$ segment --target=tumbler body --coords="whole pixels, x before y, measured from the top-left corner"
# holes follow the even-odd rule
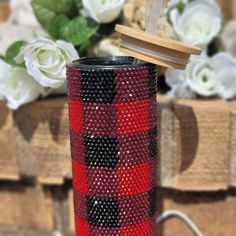
[[[157,140],[156,113],[156,66],[148,63],[133,65],[133,59],[128,57],[110,57],[108,58],[85,58],[74,62],[68,68],[68,86],[71,147],[73,174],[73,180],[75,215],[76,235],[81,236],[89,235],[94,236],[154,236],[156,225],[156,192]]]

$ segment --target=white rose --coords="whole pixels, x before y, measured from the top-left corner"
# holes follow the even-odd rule
[[[218,78],[213,64],[211,59],[206,57],[195,57],[186,69],[186,74],[187,82],[190,88],[197,94],[206,97],[215,96],[220,95],[222,91],[222,87],[220,82]]]
[[[168,93],[167,95],[172,98],[177,97],[186,98],[190,99],[195,97],[195,94],[188,85],[186,77],[186,72],[182,70],[172,69],[168,69],[165,74],[166,78],[166,82],[169,86],[171,89]]]
[[[167,83],[171,88],[170,95],[178,97],[194,97],[194,93],[204,97],[217,96],[226,99],[230,99],[236,96],[236,59],[230,55],[226,53],[220,53],[211,58],[206,57],[208,56],[193,57],[190,63],[187,67],[185,71],[180,71],[173,69],[168,69],[166,73],[166,79]]]
[[[230,99],[236,96],[236,58],[227,53],[223,52],[222,52],[213,57],[211,60],[212,65],[216,74],[216,78],[219,80],[222,87],[221,94],[220,92],[219,96],[225,99]]]
[[[177,9],[173,9],[170,13],[171,21],[176,32],[181,41],[195,45],[203,48],[207,46],[212,40],[216,36],[217,36],[221,28],[221,11],[218,5],[215,0],[199,0],[188,3],[183,13],[181,15]]]
[[[12,69],[10,65],[6,63],[1,59],[0,60],[0,100],[4,99],[3,98],[3,88],[2,90],[3,85],[2,81],[7,77],[11,70]]]
[[[122,9],[125,2],[125,0],[83,0],[83,5],[85,10],[88,15],[96,21],[100,23],[107,23],[111,22],[117,18],[120,14]]]
[[[7,101],[7,104],[10,109],[18,109],[21,105],[29,103],[37,99],[43,91],[43,89],[27,72],[24,68],[16,67],[15,68],[8,65],[4,62],[0,60],[0,67],[4,67],[7,69],[7,73],[5,73],[5,77],[1,75],[0,80],[0,92]]]
[[[17,63],[25,62],[26,67],[29,74],[40,84],[44,87],[57,88],[63,85],[66,79],[66,65],[79,57],[77,52],[73,46],[73,45],[64,41],[59,40],[55,42],[49,39],[44,38],[36,40],[29,43],[22,47],[19,54],[15,59]]]

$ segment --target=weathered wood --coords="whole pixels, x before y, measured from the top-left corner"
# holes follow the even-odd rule
[[[229,185],[229,173],[230,121],[230,114],[227,102],[220,100],[176,100],[174,103],[174,180],[174,187],[183,190],[191,190],[210,191],[214,190],[227,189]]]
[[[173,108],[171,100],[164,96],[159,96],[158,95],[157,100],[158,103],[157,108],[158,113],[157,116],[158,138],[157,136],[158,144],[158,157],[159,155],[158,162],[157,172],[158,174],[158,185],[159,185],[163,187],[168,187],[172,188],[173,186],[173,148],[172,144],[173,140]]]
[[[6,106],[5,102],[0,101],[0,154],[0,179],[11,180],[17,180],[20,178],[16,158],[16,145],[13,122],[12,113]]]
[[[17,152],[17,158],[20,164],[20,168],[25,176],[35,176],[40,184],[61,184],[64,182],[64,178],[71,178],[71,172],[70,150],[69,133],[68,118],[67,99],[62,97],[63,98],[56,98],[39,101],[23,107],[15,113],[15,121],[18,132],[17,144],[18,150],[25,149]]]
[[[225,189],[229,188],[229,172],[235,173],[234,162],[232,160],[230,167],[230,145],[231,147],[231,159],[234,160],[234,144],[230,144],[230,139],[234,143],[234,132],[230,132],[230,120],[229,103],[219,100],[174,100],[173,102],[162,96],[158,96],[158,123],[159,141],[158,182],[160,186],[185,190],[207,191]],[[11,179],[19,179],[19,167],[21,176],[24,177],[36,178],[39,183],[51,185],[59,185],[63,184],[66,178],[71,179],[71,166],[67,103],[66,98],[51,98],[30,104],[23,107],[14,113],[14,129],[12,128],[13,124],[11,112],[2,104],[4,112],[0,119],[0,130],[0,154],[6,158],[0,158],[0,178]],[[14,151],[14,145],[9,145],[9,143],[14,143],[16,137],[16,151]],[[231,174],[231,184],[236,178]],[[15,154],[17,158],[16,162]]]
[[[235,220],[236,198],[236,192],[234,191],[229,192],[205,193],[187,193],[175,191],[171,191],[159,189],[158,206],[159,206],[158,215],[168,210],[176,210],[180,211],[188,216],[199,228],[202,232],[204,236],[231,236],[235,235],[236,227]],[[169,218],[158,226],[158,231],[157,235],[162,236],[171,236],[175,235],[192,236],[194,235],[189,229],[184,222],[177,218]]]
[[[74,212],[74,202],[73,191],[74,190],[70,189],[68,195],[68,211],[69,227],[69,232],[70,232],[74,233],[75,231],[75,220],[74,215],[75,217]]]
[[[10,8],[9,1],[7,0],[1,0],[0,3],[0,22],[3,22],[4,21],[9,17],[10,13]]]
[[[44,230],[48,231],[53,230],[53,203],[52,198],[50,192],[46,189],[40,186],[27,186],[19,183],[17,184],[5,184],[1,183],[0,188],[0,209],[1,215],[0,220],[0,224],[5,225],[14,226],[16,225],[22,228],[33,229]]]
[[[222,0],[218,0],[219,3],[222,9],[223,14],[226,19],[236,19],[236,1],[234,0],[226,0],[228,1]]]
[[[235,101],[228,103],[230,104],[231,116],[231,125],[230,132],[231,130],[230,136],[231,140],[230,155],[230,184],[232,187],[236,187],[236,101]]]
[[[52,193],[53,201],[53,210],[54,228],[55,230],[62,233],[62,235],[67,235],[69,226],[68,207],[68,200],[69,196],[67,196],[67,192],[64,187],[60,186],[57,186],[50,188]]]
[[[55,236],[55,232],[51,231],[45,231],[29,229],[27,230],[21,229],[20,227],[12,226],[0,225],[0,235],[3,236]]]

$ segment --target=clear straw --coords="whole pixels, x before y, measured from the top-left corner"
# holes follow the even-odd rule
[[[169,0],[149,0],[149,3],[147,7],[146,22],[146,30],[145,32],[150,35],[156,35],[156,33],[160,18],[164,14],[164,10],[168,1]],[[134,59],[133,64],[138,64],[139,62],[139,60],[138,59]]]

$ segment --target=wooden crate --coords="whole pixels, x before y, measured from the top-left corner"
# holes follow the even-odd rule
[[[10,14],[10,10],[9,1],[7,0],[0,0],[0,22],[6,21]]]
[[[235,156],[232,151],[236,145],[235,141],[233,128],[236,122],[236,117],[230,104],[222,100],[189,100],[177,99],[173,101],[169,101],[164,97],[158,98],[159,104],[159,145],[160,152],[159,181],[159,186],[188,191],[214,191],[227,189],[231,186],[235,186],[233,182],[234,178],[231,166],[235,163]]]
[[[56,235],[53,233],[58,232],[65,236],[71,236],[72,228],[73,227],[71,219],[71,209],[73,209],[72,203],[70,194],[72,192],[70,183],[60,186],[46,186],[36,183],[29,184],[21,182],[1,182],[0,185],[0,228],[0,236],[45,236]]]
[[[14,226],[18,226],[22,228],[31,229],[50,231],[54,230],[53,209],[53,203],[52,196],[50,191],[38,185],[27,185],[19,183],[10,184],[8,183],[0,183],[0,210],[1,214],[0,221],[0,225]]]
[[[71,178],[70,144],[69,139],[68,114],[67,103],[66,98],[57,98],[53,99],[49,99],[36,102],[23,107],[14,113],[15,130],[17,143],[17,153],[16,157],[19,164],[20,173],[24,177],[31,177],[36,178],[39,183],[52,185],[53,184],[59,185],[63,184],[65,178]]]
[[[236,152],[235,148],[236,144],[235,132],[236,126],[236,102],[226,102],[222,100],[182,100],[180,99],[171,101],[164,97],[158,97],[158,125],[159,139],[158,148],[160,155],[158,166],[158,184],[163,187],[191,191],[210,191],[225,190],[232,186],[236,188],[236,175],[235,171],[236,159]],[[71,179],[71,163],[69,138],[68,111],[66,98],[55,98],[36,102],[23,107],[13,114],[6,109],[2,103],[4,114],[0,120],[1,125],[0,142],[0,153],[2,157],[0,163],[0,179],[16,180],[20,178],[31,178],[36,179],[38,183],[52,185],[62,185],[66,179]]]
[[[228,1],[222,0],[218,0],[219,3],[222,8],[223,13],[227,20],[228,19],[236,19],[236,0],[226,0]]]
[[[235,218],[236,210],[236,194],[235,189],[227,192],[218,192],[214,193],[204,192],[200,193],[184,192],[175,191],[169,190],[159,190],[158,203],[158,215],[168,210],[177,210],[185,214],[196,224],[203,234],[205,236],[234,236],[236,229]],[[192,236],[194,235],[189,229],[185,223],[178,218],[174,217],[168,219],[158,226],[158,236],[174,236],[172,235],[180,236]]]
[[[0,225],[0,235],[3,236],[55,236],[55,232],[51,231],[34,230],[30,229],[24,229],[26,230],[19,228],[21,227],[15,227],[3,225]]]
[[[166,211],[171,210],[177,210],[187,215],[198,227],[202,232],[204,236],[234,236],[236,228],[235,220],[236,208],[236,192],[232,190],[225,192],[219,192],[215,193],[211,192],[200,192],[202,193],[184,192],[163,189],[159,189],[157,201],[158,211],[158,216],[159,216]],[[193,234],[185,223],[178,218],[174,217],[175,218],[169,218],[157,226],[157,236],[193,236]],[[68,200],[69,212],[69,232],[74,233],[74,220],[73,197],[72,189],[70,191]]]
[[[0,235],[4,236],[8,235],[17,236],[37,236],[41,235],[48,236],[53,235],[54,232],[60,232],[65,236],[70,236],[74,234],[74,220],[73,193],[71,187],[67,185],[59,187],[45,187],[38,185],[28,185],[15,183],[13,184],[1,184],[0,189],[0,208],[1,212],[0,225]],[[158,216],[168,210],[177,210],[187,215],[199,228],[205,236],[234,236],[236,228],[235,221],[236,197],[236,191],[231,189],[227,191],[209,192],[184,192],[159,188],[157,201],[158,211]],[[157,227],[157,236],[170,236],[174,235],[191,236],[193,235],[187,226],[178,218],[174,217],[168,219]]]
[[[173,113],[174,112],[173,154],[174,172],[174,187],[183,190],[204,190],[209,191],[213,190],[226,189],[229,187],[229,176],[230,132],[230,112],[228,103],[222,100],[176,100],[174,103]]]
[[[232,187],[236,187],[236,101],[233,101],[229,103],[231,112],[230,114],[231,124],[231,134],[230,147],[231,145],[230,152],[230,184]]]
[[[19,170],[16,158],[16,141],[15,137],[14,126],[13,113],[6,106],[5,102],[0,101],[0,109],[1,113],[0,118],[0,179],[3,180],[18,180],[20,179]]]

